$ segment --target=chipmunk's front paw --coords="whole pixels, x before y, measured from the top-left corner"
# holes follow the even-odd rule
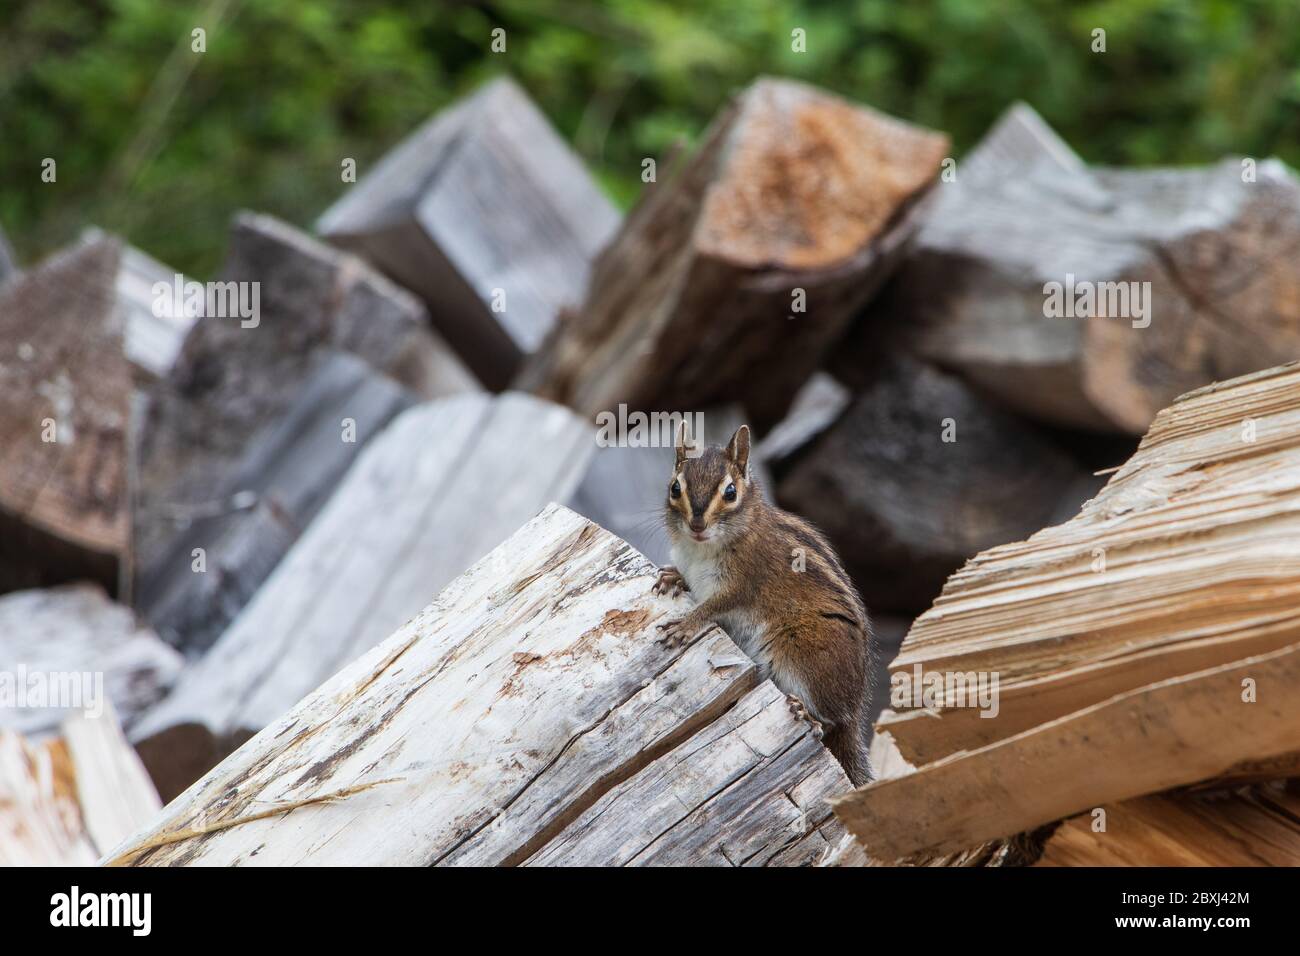
[[[689,591],[689,587],[680,572],[674,566],[667,566],[661,569],[658,579],[652,590],[657,594],[667,594],[673,598],[684,592]]]
[[[686,618],[668,621],[657,626],[658,630],[662,632],[658,640],[670,647],[677,647],[685,644],[695,637],[699,630]]]
[[[797,720],[806,722],[810,725],[812,733],[815,739],[822,740],[824,736],[824,727],[807,709],[800,699],[792,695],[787,695],[787,702],[791,712]]]

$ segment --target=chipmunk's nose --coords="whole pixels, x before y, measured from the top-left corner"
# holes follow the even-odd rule
[[[693,509],[692,516],[689,521],[689,528],[694,532],[700,532],[704,531],[706,527],[702,510]]]

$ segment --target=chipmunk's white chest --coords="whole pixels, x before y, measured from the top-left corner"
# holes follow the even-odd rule
[[[673,543],[671,550],[672,560],[686,582],[696,602],[701,603],[709,599],[718,589],[720,582],[717,545],[711,542],[700,543],[687,539]]]
[[[671,552],[672,560],[689,587],[692,596],[697,603],[703,603],[715,594],[721,583],[718,546],[711,542],[700,543],[687,539],[672,544]],[[742,608],[724,613],[717,620],[734,642],[759,665],[763,678],[771,674],[771,664],[761,639],[766,629],[764,623],[749,609]]]

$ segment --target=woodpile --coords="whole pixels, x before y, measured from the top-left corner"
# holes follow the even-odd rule
[[[873,856],[888,860],[951,852],[1037,828],[1084,811],[1177,787],[1294,774],[1300,766],[1300,553],[1296,546],[1300,491],[1300,366],[1288,365],[1193,391],[1159,414],[1133,458],[1068,522],[980,554],[951,578],[933,607],[917,619],[892,666],[893,713],[878,724],[914,771],[880,781],[838,801],[837,812]],[[975,686],[996,679],[995,694],[985,701]]]
[[[99,230],[20,274],[0,252],[0,701],[25,675],[102,677],[102,723],[64,693],[0,709],[0,828],[3,862],[534,865],[1078,865],[1300,862],[1295,798],[1300,758],[1300,364],[1300,298],[1285,259],[1300,220],[1296,177],[1276,160],[1142,171],[1088,168],[1028,106],[1014,105],[971,154],[953,159],[945,136],[795,81],[761,78],[722,108],[688,157],[661,159],[637,204],[621,217],[526,93],[503,78],[442,111],[349,184],[310,235],[264,214],[235,216],[226,263],[211,283],[191,278]],[[872,782],[857,790],[783,694],[719,628],[670,648],[655,629],[694,602],[650,591],[669,556],[663,518],[678,428],[721,443],[743,422],[755,432],[751,467],[765,495],[826,532],[872,612]]]

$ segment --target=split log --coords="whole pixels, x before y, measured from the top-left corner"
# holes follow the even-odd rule
[[[362,452],[329,501],[206,656],[190,667],[171,695],[132,730],[164,795],[174,796],[250,736],[285,713],[304,696],[419,612],[443,587],[494,548],[551,501],[568,499],[582,477],[593,446],[589,428],[566,409],[515,392],[497,397],[478,392],[415,407],[396,417]]]
[[[170,289],[179,281],[182,285],[187,281],[184,276],[130,245],[122,243],[116,290],[119,305],[124,311],[125,342],[126,354],[132,365],[137,382],[146,383],[167,376],[177,360],[183,343],[196,318],[169,296],[159,296],[155,290],[161,283]],[[82,233],[83,242],[94,242],[106,238],[108,234],[91,227]]]
[[[818,525],[831,539],[870,609],[907,612],[923,610],[962,562],[986,547],[1018,539],[1072,514],[1099,484],[1033,429],[982,398],[956,378],[901,356],[887,363],[836,424],[822,435],[778,486],[778,501]]]
[[[1216,777],[1245,759],[1260,760],[1295,751],[1300,740],[1300,642],[1278,650],[1142,687],[981,748],[965,750],[918,768],[916,772],[874,783],[832,802],[837,815],[873,857],[894,861],[919,853],[952,853],[999,838],[1009,837],[1099,806]],[[1248,701],[1242,688],[1254,686],[1258,698]]]
[[[150,561],[142,565],[135,605],[164,639],[192,655],[211,646],[279,562],[345,474],[360,446],[415,400],[412,395],[353,356],[319,348],[292,368],[299,390],[269,403],[267,392],[244,393],[224,386],[217,395],[200,393],[192,397],[173,390],[151,408],[152,424],[147,432],[136,527],[142,539],[148,538]],[[248,358],[230,355],[231,369]],[[271,381],[258,375],[254,389]]]
[[[118,244],[108,241],[77,247],[54,256],[0,289],[0,437],[0,591],[46,586],[78,579],[94,580],[115,594],[129,587],[131,555],[128,474],[128,424],[131,396],[131,371],[123,353],[122,317],[114,293],[119,257]]]
[[[78,803],[85,829],[98,854],[102,855],[154,818],[163,805],[138,756],[128,743],[109,702],[102,714],[93,717],[79,714],[68,717],[62,729],[74,776]]]
[[[1300,516],[1300,366],[1288,365],[1191,392],[1159,415],[1134,456],[1073,519],[1020,542],[983,552],[952,577],[932,608],[916,620],[892,669],[904,683],[917,671],[945,681],[968,674],[998,674],[998,715],[990,720],[940,694],[929,708],[894,705],[901,713],[884,722],[906,758],[920,764],[997,741],[1143,685],[1277,649],[1300,638]]]
[[[1205,795],[1159,794],[1132,799],[1105,808],[1105,830],[1094,830],[1095,815],[1088,813],[1064,822],[1048,842],[1038,866],[1300,866],[1300,794],[1276,784],[1228,794]]]
[[[712,629],[686,648],[671,649],[656,641],[656,624],[683,612],[689,600],[652,594],[656,568],[619,539],[561,507],[553,505],[445,589],[432,604],[257,735],[167,807],[160,817],[109,854],[114,863],[214,865],[515,863],[530,859],[624,781],[687,761],[704,780],[694,785],[701,813],[677,859],[721,861],[728,836],[726,814],[711,815],[707,798],[737,782],[738,767],[722,759],[691,762],[689,746],[666,764],[657,763],[724,715],[760,683],[754,665],[720,630]],[[736,847],[754,849],[778,862],[800,857],[770,851],[805,842],[790,816],[764,810],[762,832],[746,829]],[[754,748],[772,758],[765,773],[777,774],[780,756],[764,747],[781,740],[792,751],[803,746],[790,712],[763,707],[755,717]],[[816,820],[814,785],[838,791],[849,786],[825,748],[815,747],[794,779],[809,782],[797,798]],[[753,752],[737,757],[753,766]]]
[[[1088,170],[1029,107],[1014,106],[958,169],[956,181],[941,184],[935,210],[918,234],[915,248],[864,325],[866,342],[854,351],[875,353],[879,337],[901,336],[918,355],[961,374],[1018,413],[1061,425],[1142,434],[1158,411],[1190,388],[1291,360],[1300,352],[1300,299],[1288,252],[1300,242],[1300,182],[1281,162],[1229,159],[1207,168],[1124,171]]]
[[[507,387],[523,357],[537,349],[562,307],[579,301],[585,288],[590,262],[618,225],[619,215],[577,157],[515,82],[505,78],[490,82],[472,96],[436,116],[391,151],[319,219],[317,230],[331,241],[360,254],[425,299],[442,334],[483,382],[496,391]]]
[[[693,408],[738,399],[763,431],[779,420],[796,392],[884,278],[919,222],[919,206],[948,148],[947,138],[799,83],[762,78],[715,120],[698,152],[672,180],[651,191],[595,265],[585,304],[565,320],[524,372],[518,384],[591,415],[625,402],[633,408]]]
[[[10,730],[0,728],[0,866],[86,866],[157,814],[162,806],[134,752],[126,742],[110,704],[105,712],[93,718],[75,716],[65,721],[62,737],[37,744]]]
[[[419,302],[355,258],[332,249],[269,217],[244,214],[235,219],[230,254],[220,282],[258,296],[256,319],[207,317],[195,323],[171,376],[151,387],[142,433],[136,541],[141,586],[137,604],[163,637],[191,651],[209,647],[311,518],[366,440],[419,395],[447,394],[477,387],[459,363],[434,340]],[[208,570],[195,573],[195,549],[202,549]]]
[[[98,586],[79,583],[50,589],[14,592],[0,597],[0,726],[31,736],[54,732],[70,706],[96,713],[108,701],[128,725],[144,710],[157,703],[176,680],[182,668],[182,656],[137,622],[131,610],[110,601]],[[51,690],[69,694],[69,699],[49,700]],[[17,706],[20,690],[25,706]]]

